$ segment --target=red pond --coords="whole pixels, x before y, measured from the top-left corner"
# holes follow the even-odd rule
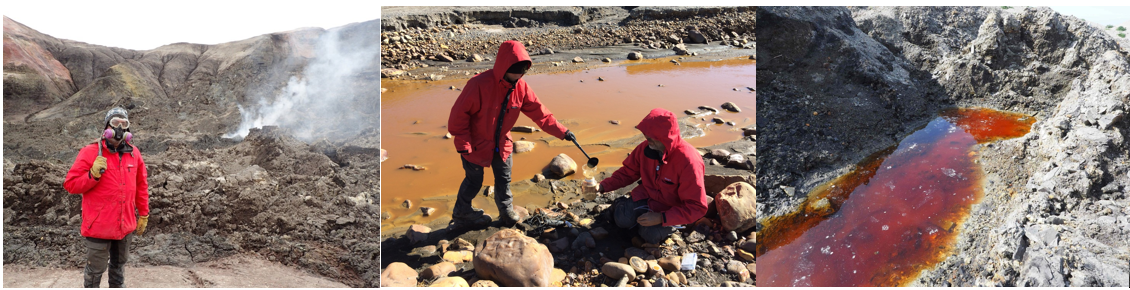
[[[855,170],[813,190],[797,212],[770,219],[764,229],[758,251],[759,286],[898,286],[912,280],[919,272],[940,262],[948,253],[962,221],[966,218],[970,209],[982,196],[982,172],[973,149],[974,144],[1019,137],[1027,133],[1035,119],[1024,115],[977,108],[948,110],[920,130],[907,137],[897,147],[874,154],[859,164]]]

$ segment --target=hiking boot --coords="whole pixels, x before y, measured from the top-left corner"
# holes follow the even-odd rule
[[[452,218],[454,220],[476,220],[480,218],[480,217],[484,215],[484,210],[476,208],[471,208],[470,212],[458,213],[453,213]]]
[[[511,227],[515,225],[520,222],[520,217],[516,211],[515,212],[512,207],[500,211],[499,219],[505,227]]]
[[[458,218],[453,218],[448,228],[454,232],[467,231],[480,229],[488,227],[492,219],[491,215],[483,214],[480,210],[480,214],[478,217]]]

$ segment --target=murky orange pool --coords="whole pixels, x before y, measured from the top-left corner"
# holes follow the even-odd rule
[[[589,154],[601,158],[601,168],[619,166],[632,148],[612,148],[597,144],[630,137],[639,133],[633,128],[652,108],[661,107],[685,117],[683,111],[705,105],[720,109],[723,102],[735,102],[742,110],[739,114],[722,110],[717,116],[735,122],[734,126],[713,124],[710,120],[692,119],[706,131],[707,135],[687,140],[693,145],[701,147],[737,140],[742,137],[741,128],[755,125],[755,95],[745,88],[755,85],[755,61],[741,58],[701,62],[682,62],[680,66],[670,63],[670,58],[642,61],[629,61],[609,66],[580,71],[546,74],[536,74],[550,64],[537,63],[525,79],[548,109],[572,131],[581,143]],[[388,228],[428,222],[439,217],[448,217],[464,172],[451,140],[443,138],[450,108],[460,92],[449,87],[463,88],[467,78],[427,82],[421,81],[382,81],[381,86],[389,90],[382,94],[382,147],[388,151],[389,159],[382,164],[382,210],[391,214],[392,218],[383,221],[382,228]],[[557,154],[565,153],[583,165],[584,157],[571,142],[557,140],[544,132],[528,133],[511,132],[516,140],[524,139],[538,143],[533,151],[514,155],[512,179],[516,181],[532,178]],[[550,199],[548,194],[515,195],[515,205],[530,207],[545,207]],[[492,199],[479,196],[474,202],[475,207],[484,209],[494,217],[497,213]],[[420,205],[438,208],[432,217],[423,217],[418,214]],[[426,170],[395,169],[405,164],[425,165]],[[527,117],[521,116],[516,126],[536,126]],[[493,174],[487,169],[484,187],[492,184]],[[400,206],[404,200],[411,200],[413,208],[405,209]],[[548,143],[538,140],[547,137],[554,139]],[[620,120],[620,125],[610,124],[610,120]]]
[[[922,270],[934,265],[945,257],[957,234],[957,230],[971,208],[982,196],[982,172],[972,148],[975,144],[1024,136],[1035,121],[1034,117],[980,108],[947,110],[925,127],[907,137],[897,147],[880,152],[860,163],[856,169],[814,190],[805,201],[800,211],[770,220],[762,231],[758,253],[758,286],[898,286],[910,281]]]

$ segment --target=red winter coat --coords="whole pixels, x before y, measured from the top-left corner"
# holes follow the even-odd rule
[[[65,177],[64,187],[70,194],[82,194],[82,222],[80,234],[86,237],[114,240],[120,240],[137,228],[136,209],[142,217],[149,215],[149,199],[146,167],[139,150],[131,144],[133,151],[121,154],[110,152],[108,148],[102,146],[101,155],[106,157],[107,167],[101,178],[95,180],[89,172],[94,160],[99,154],[99,147],[103,141],[85,146],[81,149],[75,161]]]
[[[512,138],[509,132],[516,122],[520,110],[544,131],[558,138],[563,138],[567,128],[560,124],[542,104],[524,80],[519,79],[514,86],[504,80],[505,73],[512,65],[521,61],[532,61],[523,45],[516,41],[506,41],[501,45],[493,68],[477,75],[468,81],[452,108],[449,118],[448,129],[452,136],[457,151],[466,151],[464,158],[477,165],[489,167],[495,151],[500,151],[503,161],[512,153]],[[503,100],[506,100],[506,111],[501,121],[500,141],[495,145],[495,137]],[[506,94],[513,88],[508,100]]]
[[[664,214],[665,220],[662,226],[671,226],[692,223],[705,216],[707,209],[707,198],[704,186],[704,164],[696,149],[680,137],[677,120],[674,114],[666,110],[657,108],[651,111],[636,127],[647,136],[660,141],[666,148],[662,161],[646,157],[644,151],[648,146],[647,140],[638,145],[623,162],[623,166],[606,179],[601,182],[604,191],[612,191],[628,185],[639,179],[643,182],[631,191],[632,201],[647,199],[650,210]]]

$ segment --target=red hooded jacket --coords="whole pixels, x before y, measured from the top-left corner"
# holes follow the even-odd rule
[[[509,67],[521,61],[532,62],[523,45],[517,41],[506,41],[501,45],[493,68],[477,75],[469,80],[453,106],[449,117],[448,130],[452,134],[456,151],[466,151],[464,158],[477,165],[489,167],[495,150],[499,151],[503,160],[507,159],[513,150],[513,141],[509,132],[516,122],[520,111],[530,118],[544,131],[558,138],[563,138],[567,128],[560,124],[542,104],[524,80],[520,79],[513,85],[504,80],[504,76]],[[499,135],[499,143],[495,144],[496,130]],[[500,113],[504,114],[501,119],[501,127],[499,129]],[[502,104],[505,99],[505,112]]]
[[[70,194],[82,194],[82,222],[80,232],[82,236],[101,239],[120,240],[137,228],[136,209],[142,217],[149,215],[149,199],[146,167],[139,150],[131,144],[133,151],[119,155],[102,146],[100,153],[99,148],[103,141],[87,145],[81,149],[74,163],[67,174],[63,186]],[[107,168],[97,181],[89,173],[95,159],[99,154],[106,157]]]
[[[704,164],[696,149],[681,138],[675,114],[657,107],[636,126],[644,135],[659,140],[666,148],[661,161],[645,157],[644,151],[648,146],[647,140],[638,145],[623,162],[623,166],[601,182],[604,192],[612,191],[628,185],[640,179],[642,184],[631,191],[632,201],[648,200],[650,211],[662,213],[665,219],[662,226],[671,226],[692,223],[705,216],[707,209],[707,198],[704,186]]]

